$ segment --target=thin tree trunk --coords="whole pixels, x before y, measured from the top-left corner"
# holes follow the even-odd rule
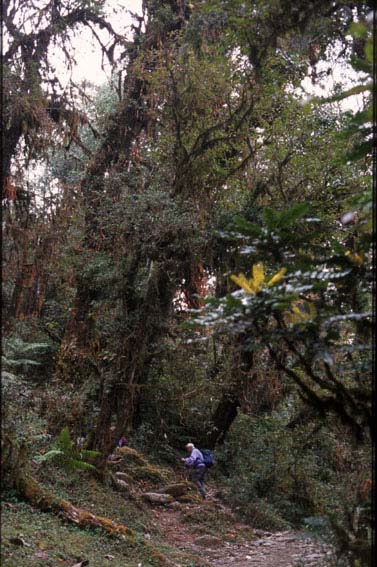
[[[244,380],[249,378],[251,371],[253,367],[254,359],[252,351],[245,348],[248,339],[245,334],[239,334],[235,339],[236,351],[233,352],[232,373],[228,389],[224,391],[211,420],[213,428],[206,438],[205,441],[208,446],[213,449],[216,444],[222,444],[225,440],[227,434],[233,422],[237,416],[238,410],[241,406],[242,395],[244,387]]]

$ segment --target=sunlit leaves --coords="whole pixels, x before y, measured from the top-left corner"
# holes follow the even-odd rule
[[[364,251],[360,251],[359,253],[353,252],[353,253],[349,250],[347,250],[345,254],[347,257],[351,262],[360,266],[365,263],[365,255]]]
[[[284,318],[287,322],[291,324],[302,323],[312,320],[316,315],[316,310],[313,303],[311,302],[301,300],[297,300],[292,302],[290,310],[284,313]]]
[[[238,274],[238,276],[234,275],[231,276],[231,279],[245,291],[251,295],[261,292],[263,287],[266,286],[268,287],[275,284],[283,277],[287,270],[283,268],[267,280],[264,271],[264,267],[262,262],[253,265],[251,271],[252,277],[248,279],[243,273]]]

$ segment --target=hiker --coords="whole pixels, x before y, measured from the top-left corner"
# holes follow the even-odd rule
[[[190,470],[190,480],[196,484],[203,499],[207,498],[204,483],[204,477],[206,469],[206,465],[204,463],[203,454],[191,443],[186,444],[186,449],[190,455],[189,457],[181,459]]]
[[[119,440],[117,446],[119,448],[123,447],[124,446],[128,443],[128,440],[124,437],[122,436]]]

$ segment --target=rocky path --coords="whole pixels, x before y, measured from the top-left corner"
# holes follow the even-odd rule
[[[229,541],[225,538],[207,534],[195,535],[182,517],[184,512],[188,510],[188,506],[181,508],[175,506],[163,508],[155,508],[153,512],[156,522],[169,543],[193,556],[198,558],[197,566],[223,567],[324,567],[329,557],[330,551],[323,548],[316,543],[306,534],[299,532],[283,531],[271,533],[260,530],[254,530],[254,538],[236,538],[238,541]],[[224,510],[232,517],[233,513],[213,497],[208,501],[198,505],[204,510],[207,505],[218,507],[223,514]],[[235,521],[232,533],[236,534],[250,528]],[[175,565],[179,567],[179,562]]]
[[[304,539],[302,535],[298,533],[286,532],[279,532],[277,533],[268,533],[254,541],[248,543],[238,544],[233,544],[226,542],[224,548],[216,551],[212,553],[210,564],[217,567],[250,567],[254,566],[275,567],[300,567],[307,566],[316,567],[325,566],[326,553],[320,549],[308,538]]]

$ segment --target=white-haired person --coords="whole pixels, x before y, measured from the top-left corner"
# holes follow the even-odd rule
[[[189,457],[183,458],[181,460],[190,470],[190,480],[195,483],[203,499],[207,498],[206,497],[206,492],[204,484],[204,477],[206,469],[206,465],[204,463],[203,455],[200,450],[196,449],[193,443],[189,443],[186,445],[186,449],[189,453]]]

